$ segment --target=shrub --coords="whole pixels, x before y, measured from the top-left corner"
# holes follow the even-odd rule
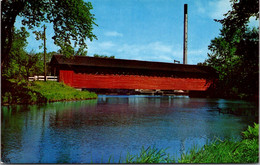
[[[259,124],[254,123],[254,127],[248,126],[248,129],[246,131],[242,132],[244,139],[257,139],[259,134]]]
[[[71,100],[75,100],[90,99],[97,98],[97,94],[86,91],[79,91],[73,88],[68,86],[63,83],[47,81],[47,82],[40,81],[30,82],[18,82],[14,80],[2,80],[2,84],[4,84],[2,87],[2,103],[3,105],[8,104],[26,104],[43,103],[57,101]]]
[[[259,124],[254,124],[254,127],[249,126],[247,130],[243,132],[243,140],[239,142],[234,142],[227,140],[223,141],[219,140],[215,141],[210,144],[207,144],[197,152],[192,151],[188,154],[186,154],[182,155],[181,159],[178,160],[179,163],[256,163],[259,161],[259,157],[258,134]]]

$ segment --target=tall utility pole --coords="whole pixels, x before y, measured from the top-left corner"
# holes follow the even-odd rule
[[[46,27],[44,24],[44,81],[46,81]]]
[[[188,5],[186,4],[184,4],[184,36],[183,51],[183,64],[187,64],[187,45],[188,35],[187,37],[188,29],[188,13],[187,15],[188,11]]]

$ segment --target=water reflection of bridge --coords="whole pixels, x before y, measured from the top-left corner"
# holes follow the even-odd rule
[[[54,55],[50,63],[51,65],[52,74],[56,76],[57,75],[59,80],[75,88],[114,89],[139,89],[162,90],[178,90],[201,91],[205,91],[212,85],[215,78],[215,72],[211,67],[192,65],[176,64],[170,63],[130,60],[99,58],[92,57],[74,56],[70,59],[60,55]]]

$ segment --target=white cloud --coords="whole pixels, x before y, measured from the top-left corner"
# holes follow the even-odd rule
[[[231,5],[229,0],[216,0],[214,1],[213,1],[209,3],[210,9],[209,13],[211,18],[214,19],[220,19],[224,18],[223,14],[226,14],[230,9],[231,11]]]
[[[112,37],[122,37],[123,35],[124,34],[114,31],[108,31],[104,33],[105,36]]]
[[[99,43],[98,47],[102,48],[100,49],[106,49],[104,50],[109,49],[110,49],[116,45],[112,42],[110,41],[106,41],[108,42],[103,42]]]
[[[198,50],[193,50],[189,51],[190,56],[191,55],[195,55],[204,53],[205,50],[201,49],[196,49]]]
[[[172,61],[172,55],[174,54],[173,47],[173,46],[161,43],[162,42],[152,42],[150,43],[141,45],[133,44],[132,45],[128,44],[118,45],[118,50],[117,48],[118,54],[124,55],[121,57],[129,57],[132,59],[144,60],[153,61]]]
[[[205,47],[204,47],[197,49],[188,50],[188,64],[196,64],[200,62],[201,62],[201,63],[205,61],[206,58],[207,60],[207,54],[208,50],[206,45]]]
[[[96,41],[98,42],[93,42],[89,44],[88,55],[98,54],[111,56],[112,55],[119,59],[128,59],[148,61],[168,62],[172,62],[175,60],[179,60],[182,64],[183,54],[182,45],[172,45],[161,42],[152,42],[145,44],[122,44],[109,41],[107,42],[100,42]],[[188,63],[191,64],[196,64],[199,62],[204,62],[205,58],[207,55],[207,47],[204,48],[206,49],[203,48],[188,50]]]
[[[198,13],[201,14],[205,14],[206,10],[205,5],[204,5],[199,1],[195,1],[196,8]]]
[[[171,53],[172,51],[172,46],[163,44],[164,43],[158,42],[154,42],[148,45],[150,48],[155,50],[156,51],[164,53]]]

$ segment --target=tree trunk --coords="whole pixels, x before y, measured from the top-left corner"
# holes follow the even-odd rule
[[[9,54],[11,49],[13,39],[14,25],[16,18],[20,12],[24,9],[25,4],[26,3],[22,0],[11,1],[3,0],[1,4],[2,9],[1,10],[2,17],[1,26],[1,42],[2,46],[1,51],[1,68],[5,64],[8,59]]]

